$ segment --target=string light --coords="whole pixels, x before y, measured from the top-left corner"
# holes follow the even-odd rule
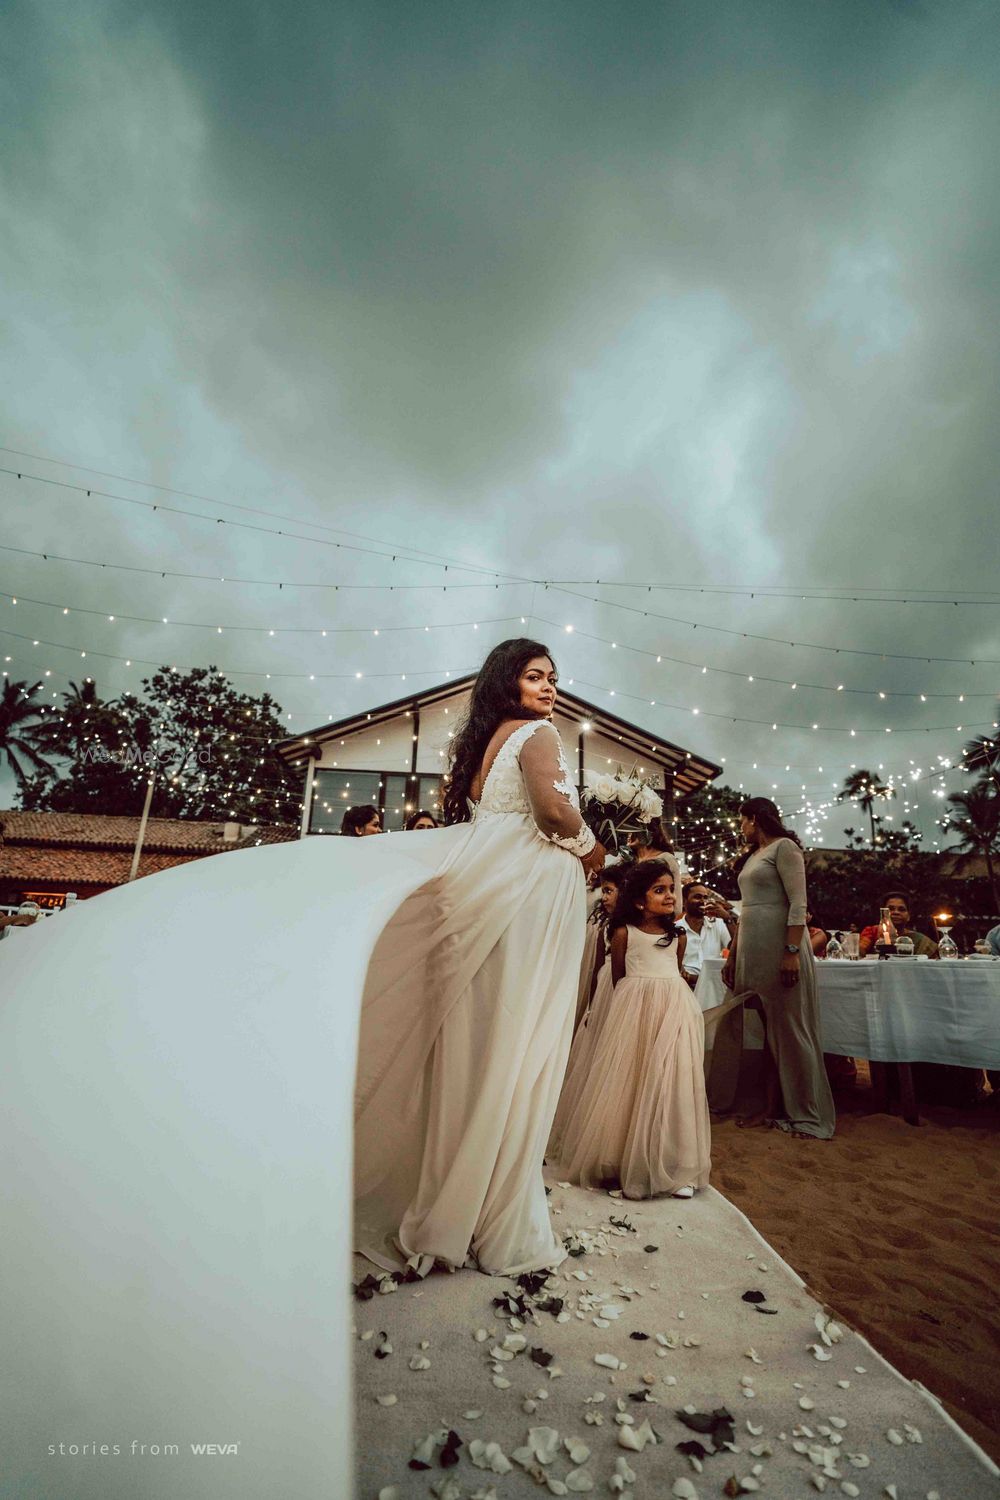
[[[418,630],[428,631],[437,629],[454,630],[465,628],[479,630],[481,625],[510,624],[516,616],[488,617],[478,621],[450,621],[425,624],[381,625],[377,627],[366,625],[345,627],[323,626],[280,626],[270,627],[261,625],[228,623],[222,626],[208,622],[147,617],[120,612],[106,615],[105,610],[76,606],[68,608],[50,601],[22,596],[21,603],[59,610],[65,615],[76,614],[105,618],[110,622],[120,621],[134,623],[170,625],[175,628],[201,629],[217,632],[266,634],[270,637],[287,634],[302,635],[380,634]],[[10,595],[0,590],[0,600],[10,599],[12,604],[18,602]]]
[[[1000,601],[1000,592],[987,590],[949,590],[946,598],[940,590],[909,589],[903,592],[863,587],[817,589],[800,585],[686,584],[605,579],[528,579],[515,574],[494,572],[444,554],[357,533],[307,518],[296,518],[265,509],[220,499],[44,455],[37,455],[0,444],[0,452],[61,467],[208,504],[369,542],[385,550],[374,555],[395,558],[406,552],[414,554],[409,561],[431,561],[449,568],[482,573],[523,583],[550,583],[554,586],[614,587],[653,592],[682,592],[766,599],[829,600],[833,602],[962,605],[990,605]],[[18,470],[0,467],[0,472],[63,488],[77,489],[86,494],[151,506],[155,510],[171,511],[160,503],[143,502],[80,485],[74,485]],[[217,517],[205,517],[195,512],[197,519],[221,520]],[[282,530],[277,535],[290,535]]]
[[[158,619],[121,612],[107,614],[105,610],[82,607],[69,608],[52,601],[21,595],[21,603],[60,611],[64,616],[72,613],[133,623],[170,625],[179,628],[208,630],[218,633],[266,634],[270,638],[280,635],[317,635],[322,637],[356,634],[379,635],[415,631],[470,629],[477,632],[481,625],[505,625],[513,622],[514,616],[489,617],[481,621],[440,622],[375,626],[365,625],[338,627],[330,625],[280,626],[228,623],[223,626],[203,621]],[[803,683],[759,673],[746,673],[739,669],[717,667],[677,656],[668,655],[580,630],[572,622],[561,626],[543,616],[536,616],[539,622],[592,642],[608,645],[613,650],[623,649],[633,654],[698,670],[703,675],[710,674],[733,678],[745,678],[749,684],[763,684],[832,693],[845,692],[886,701],[888,697],[926,702],[930,699],[955,699],[961,704],[969,698],[994,698],[994,691],[951,693],[917,693],[900,689],[889,691],[809,682]],[[0,590],[0,600],[9,599],[12,605],[17,603],[15,596]]]

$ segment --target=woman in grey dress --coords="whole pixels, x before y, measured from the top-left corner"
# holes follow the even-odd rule
[[[806,931],[807,898],[803,854],[798,838],[783,826],[778,808],[767,798],[751,798],[740,807],[741,833],[750,850],[738,872],[742,906],[738,932],[722,976],[734,995],[733,1008],[718,1022],[708,1083],[710,1105],[717,1113],[730,1111],[737,1089],[742,1051],[743,1012],[746,1002],[761,1012],[765,1030],[764,1064],[765,1098],[763,1110],[739,1122],[745,1126],[773,1123],[797,1136],[828,1139],[835,1133],[835,1108],[822,1056],[814,959]]]

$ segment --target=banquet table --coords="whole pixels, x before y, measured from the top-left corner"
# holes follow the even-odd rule
[[[820,960],[816,962],[823,1052],[865,1058],[872,1064],[899,1064],[905,1116],[917,1120],[910,1065],[918,1061],[962,1067],[1000,1069],[1000,960],[976,959],[944,961],[892,960]],[[694,994],[704,1012],[723,1002],[726,993],[721,979],[722,959],[706,959]]]

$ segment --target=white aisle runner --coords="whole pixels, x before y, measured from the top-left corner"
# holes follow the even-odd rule
[[[800,1500],[817,1495],[898,1496],[898,1500],[977,1500],[1000,1494],[997,1470],[923,1389],[904,1379],[857,1334],[829,1323],[819,1304],[734,1206],[712,1189],[690,1201],[626,1202],[603,1193],[553,1186],[550,1202],[561,1236],[576,1233],[584,1254],[569,1259],[531,1299],[547,1305],[525,1320],[491,1304],[516,1284],[470,1272],[439,1275],[355,1302],[358,1487],[359,1500],[447,1499],[512,1500],[543,1494],[631,1495],[638,1499],[720,1496],[733,1476],[744,1492]],[[686,1441],[708,1450],[700,1472],[676,1445]],[[675,1413],[686,1407],[697,1427],[715,1423],[715,1436],[687,1427]],[[358,1282],[372,1269],[356,1258]],[[732,1452],[722,1411],[731,1414]],[[440,1444],[450,1430],[462,1443]],[[623,1362],[616,1371],[596,1356]]]

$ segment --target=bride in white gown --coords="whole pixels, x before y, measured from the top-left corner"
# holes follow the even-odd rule
[[[554,728],[555,667],[537,642],[508,642],[485,663],[474,702],[493,702],[493,724],[477,717],[456,761],[449,796],[479,799],[471,824],[360,840],[312,838],[199,860],[101,895],[5,941],[0,969],[0,1188],[5,1230],[0,1238],[0,1383],[5,1391],[4,1480],[11,1494],[82,1500],[254,1500],[275,1494],[349,1494],[351,1486],[350,1301],[351,1104],[357,1075],[357,1244],[384,1265],[474,1262],[490,1272],[552,1264],[561,1256],[547,1213],[540,1169],[572,1030],[583,927],[583,867],[604,857],[582,824]],[[122,1440],[121,1453],[73,1458],[58,1446]],[[204,1440],[235,1444],[239,1455],[209,1461],[190,1450]],[[143,1457],[141,1444],[168,1440],[181,1446],[169,1460]]]
[[[424,837],[446,851],[434,878],[416,891],[381,935],[369,969],[362,1011],[355,1130],[356,1248],[380,1266],[428,1271],[436,1261],[452,1268],[466,1264],[499,1275],[556,1265],[565,1255],[551,1228],[540,1169],[571,1043],[585,916],[585,872],[603,864],[604,852],[583,821],[558,732],[550,722],[556,696],[556,670],[544,646],[514,639],[492,651],[475,684],[466,722],[454,741],[445,810],[450,820],[472,811],[471,821]]]

